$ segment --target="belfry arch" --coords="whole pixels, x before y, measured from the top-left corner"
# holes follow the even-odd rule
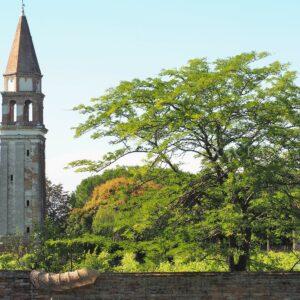
[[[24,105],[23,120],[26,124],[27,123],[33,122],[33,104],[31,100],[26,100]]]
[[[11,123],[15,123],[17,120],[17,105],[16,101],[12,100],[9,103],[9,122]]]

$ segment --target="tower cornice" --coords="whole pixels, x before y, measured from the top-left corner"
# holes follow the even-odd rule
[[[46,135],[48,131],[44,126],[39,126],[41,127],[35,126],[33,127],[28,125],[28,126],[21,125],[17,126],[3,125],[5,126],[0,125],[0,135],[2,139],[4,137],[2,136],[14,138],[17,137],[21,139],[27,138],[25,137],[28,136],[44,136]]]
[[[41,78],[44,76],[41,74],[36,74],[20,72],[15,72],[13,73],[6,73],[2,75],[5,77],[9,77],[13,76],[20,77],[32,77]]]
[[[45,98],[45,95],[43,93],[37,92],[14,92],[4,91],[0,94],[4,97],[10,97],[19,98],[23,98],[27,96],[28,97],[40,97]]]

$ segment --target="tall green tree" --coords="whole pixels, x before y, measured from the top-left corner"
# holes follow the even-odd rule
[[[57,232],[62,232],[66,225],[67,218],[72,207],[70,201],[70,197],[69,193],[64,190],[62,184],[55,184],[48,180],[46,182],[46,215],[48,223],[48,227],[52,227],[53,230]]]
[[[289,70],[288,66],[277,62],[263,64],[267,54],[251,52],[209,63],[204,59],[192,60],[182,68],[162,71],[158,77],[122,82],[115,88],[108,90],[106,94],[98,99],[93,99],[91,105],[80,105],[75,109],[87,116],[85,122],[77,126],[75,135],[79,136],[91,132],[92,139],[110,138],[113,145],[118,147],[116,151],[109,153],[100,161],[81,160],[71,163],[72,167],[77,167],[79,171],[100,171],[127,155],[135,153],[146,153],[149,166],[167,166],[176,173],[180,172],[180,158],[191,153],[201,165],[197,180],[179,202],[179,207],[190,210],[189,217],[183,213],[184,222],[199,224],[199,241],[218,241],[218,245],[227,253],[230,270],[235,271],[246,270],[249,263],[250,252],[255,248],[254,233],[263,231],[268,237],[285,232],[295,227],[296,212],[299,207],[299,134],[299,108],[300,90],[296,83],[296,73]]]

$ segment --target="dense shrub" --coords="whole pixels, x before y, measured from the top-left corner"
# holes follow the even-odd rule
[[[125,176],[127,177],[130,176],[130,168],[122,167],[118,167],[118,168],[110,170],[106,170],[102,175],[97,175],[89,177],[83,180],[77,187],[75,191],[72,196],[72,198],[73,206],[77,208],[82,207],[83,207],[88,200],[89,200],[92,195],[95,188],[96,187],[106,182],[107,181],[118,177]]]
[[[89,201],[81,208],[77,208],[72,211],[69,218],[69,222],[68,231],[71,235],[75,235],[94,232],[93,233],[117,238],[121,234],[126,234],[127,231],[132,224],[126,224],[126,221],[131,222],[130,214],[134,215],[142,205],[142,201],[151,200],[150,195],[152,196],[154,190],[158,191],[161,187],[157,184],[151,181],[142,185],[130,178],[120,177],[108,181],[105,183],[96,187]]]

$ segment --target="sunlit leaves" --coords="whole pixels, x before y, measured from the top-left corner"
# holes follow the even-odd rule
[[[87,119],[76,127],[76,137],[89,133],[93,139],[109,138],[115,149],[98,161],[85,160],[74,162],[70,165],[80,171],[90,171],[99,172],[128,155],[139,153],[145,153],[149,167],[159,166],[168,167],[176,173],[180,172],[180,160],[186,155],[194,155],[194,159],[201,165],[195,182],[179,202],[190,214],[182,216],[187,224],[201,224],[202,231],[199,232],[199,240],[213,239],[219,241],[224,249],[228,246],[230,258],[244,260],[243,254],[249,259],[249,253],[252,248],[252,235],[271,233],[277,238],[295,226],[296,209],[291,209],[299,206],[299,191],[300,107],[300,89],[296,83],[296,73],[290,70],[288,65],[276,61],[268,64],[264,63],[267,53],[249,52],[209,63],[206,59],[192,59],[184,66],[177,69],[164,70],[156,77],[122,82],[117,86],[109,90],[101,97],[92,101],[90,105],[75,108]]]

